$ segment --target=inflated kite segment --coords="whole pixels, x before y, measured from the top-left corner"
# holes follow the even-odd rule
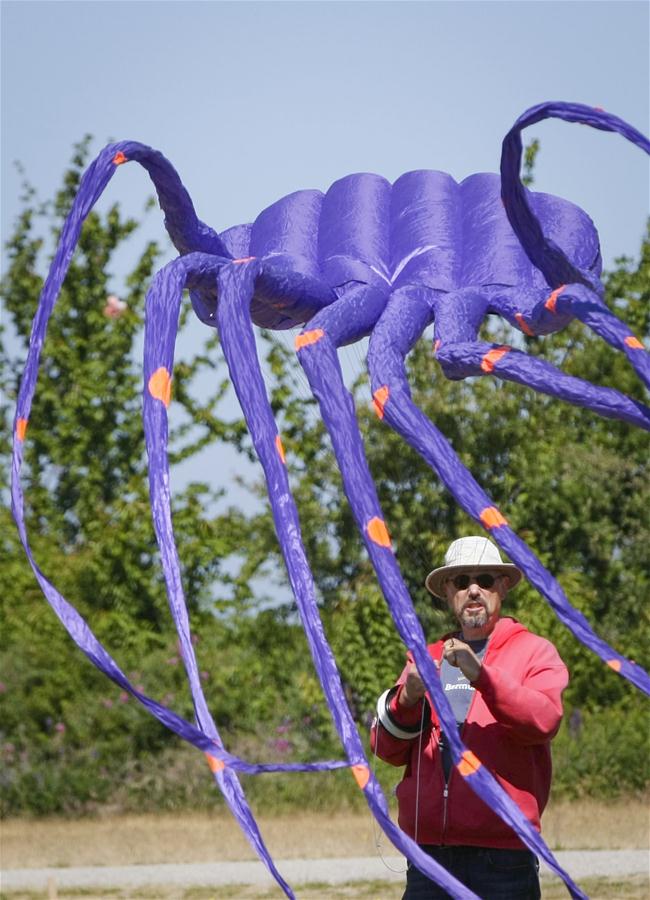
[[[493,374],[650,431],[650,409],[616,391],[581,381],[519,350],[478,340],[479,327],[487,314],[497,314],[529,336],[556,332],[576,317],[626,356],[642,380],[650,387],[650,358],[639,340],[604,304],[598,236],[587,214],[562,198],[527,191],[520,182],[521,130],[550,116],[618,133],[649,153],[650,142],[622,120],[596,108],[558,102],[538,105],[519,118],[502,143],[501,174],[475,174],[459,183],[440,171],[412,171],[392,183],[374,174],[355,174],[340,179],[325,193],[304,189],[281,199],[262,212],[253,224],[237,226],[219,234],[200,221],[175,170],[161,154],[137,142],[120,142],[104,149],[84,174],[40,299],[19,395],[14,428],[12,503],[23,545],[46,598],[74,640],[93,663],[165,725],[205,753],[213,776],[251,844],[287,896],[294,896],[270,856],[235,773],[350,768],[374,815],[395,846],[454,898],[475,896],[429,857],[390,820],[386,801],[370,768],[320,622],[314,586],[289,485],[282,444],[266,394],[256,350],[253,324],[274,330],[304,326],[294,344],[329,431],[351,507],[402,641],[410,648],[449,739],[455,765],[472,787],[565,882],[573,897],[584,896],[480,760],[462,744],[394,554],[365,457],[351,398],[343,384],[336,348],[369,336],[368,364],[376,413],[420,453],[461,505],[523,571],[574,635],[624,678],[650,694],[650,677],[595,635],[590,626],[462,464],[445,438],[412,402],[406,377],[405,356],[432,322],[437,359],[448,378]],[[48,323],[84,220],[119,166],[136,161],[147,170],[157,190],[167,230],[180,256],[157,273],[145,300],[144,415],[153,515],[169,597],[196,712],[195,724],[189,723],[133,686],[81,617],[42,574],[32,556],[26,533],[20,471],[40,353]],[[231,377],[266,477],[278,538],[319,677],[347,759],[305,765],[251,764],[226,752],[206,704],[192,646],[171,519],[167,451],[167,409],[170,403],[174,348],[182,293],[186,287],[199,320],[217,329]]]

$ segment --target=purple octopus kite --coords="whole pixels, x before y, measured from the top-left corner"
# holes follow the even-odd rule
[[[491,373],[650,431],[650,409],[615,390],[585,382],[519,350],[480,341],[478,329],[487,314],[498,314],[527,335],[551,334],[577,318],[626,355],[643,382],[650,388],[650,357],[639,340],[604,304],[598,236],[587,214],[562,198],[526,190],[519,179],[522,128],[551,117],[617,132],[650,154],[650,142],[620,118],[587,106],[557,102],[538,105],[519,118],[504,140],[500,174],[474,174],[459,184],[440,171],[409,171],[393,184],[374,174],[348,175],[325,192],[304,189],[283,198],[262,212],[252,225],[239,225],[219,234],[197,219],[191,200],[171,164],[158,152],[137,142],[121,142],[105,148],[88,168],[68,217],[37,310],[14,423],[12,506],[24,548],[45,596],[76,643],[96,666],[141,702],[160,722],[204,752],[217,783],[249,840],[288,898],[294,895],[273,863],[235,773],[328,769],[349,766],[372,811],[391,841],[423,872],[457,898],[476,897],[420,849],[389,818],[387,803],[367,761],[319,615],[314,585],[289,484],[281,439],[268,401],[256,351],[253,324],[274,330],[303,326],[295,347],[329,431],[350,504],[402,641],[411,650],[449,740],[455,765],[473,788],[565,882],[573,897],[584,897],[515,804],[460,739],[395,556],[366,461],[352,399],[342,380],[336,348],[369,336],[368,364],[376,413],[422,455],[464,509],[518,565],[574,635],[619,674],[650,695],[650,676],[600,639],[457,457],[447,440],[411,400],[404,360],[427,326],[433,323],[436,355],[446,376],[455,379]],[[165,226],[180,256],[157,273],[146,299],[144,367],[144,417],[153,517],[170,601],[196,710],[193,725],[133,686],[78,613],[43,575],[33,558],[26,533],[20,473],[26,432],[46,328],[84,221],[119,165],[131,161],[139,162],[152,177],[165,217]],[[299,765],[253,765],[226,752],[205,701],[192,645],[171,518],[167,448],[167,422],[181,294],[186,287],[200,321],[217,328],[230,375],[265,473],[277,534],[313,657],[347,760]]]

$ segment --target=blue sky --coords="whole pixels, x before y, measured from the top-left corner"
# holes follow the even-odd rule
[[[2,3],[2,230],[5,237],[18,209],[19,179],[12,164],[19,159],[43,198],[55,191],[75,141],[91,132],[94,153],[112,139],[136,139],[158,148],[174,163],[192,196],[199,216],[218,230],[251,219],[268,204],[296,188],[324,188],[349,171],[374,171],[393,179],[413,168],[445,169],[459,180],[473,172],[498,170],[501,139],[517,116],[527,107],[547,99],[579,101],[609,110],[649,133],[649,5],[645,2],[298,2],[21,2]],[[542,140],[535,187],[573,200],[591,215],[600,231],[606,265],[620,254],[636,255],[648,210],[649,176],[647,157],[622,138],[566,123],[545,122],[525,134]],[[139,216],[152,189],[142,168],[124,165],[112,181],[102,203],[120,202],[125,211]],[[148,216],[144,236],[165,240],[160,214],[155,210]],[[117,268],[115,289],[128,262],[125,258]]]
[[[2,6],[2,222],[4,235],[17,209],[18,182],[11,163],[20,159],[33,183],[46,195],[56,187],[75,140],[90,131],[96,151],[110,139],[138,139],[163,151],[175,165],[193,197],[200,216],[218,229],[251,219],[270,202],[300,187],[326,188],[334,179],[353,171],[376,171],[392,179],[413,168],[440,168],[460,179],[473,172],[497,170],[501,139],[515,118],[527,107],[546,99],[574,100],[604,107],[645,130],[649,130],[649,4],[642,2],[254,2],[3,2]],[[636,250],[648,207],[648,163],[642,153],[616,136],[549,121],[529,132],[543,141],[536,186],[573,200],[591,213],[601,233],[605,259]],[[142,170],[126,166],[112,183],[106,203],[117,200],[138,214],[151,189]],[[161,223],[152,221],[152,231],[161,237]]]

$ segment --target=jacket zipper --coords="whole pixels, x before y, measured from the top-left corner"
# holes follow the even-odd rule
[[[441,839],[441,843],[443,846],[445,842],[444,840],[446,831],[447,819],[447,812],[448,796],[449,792],[448,783],[445,783],[443,794],[443,822]]]
[[[443,798],[443,819],[441,839],[441,845],[445,845],[448,811],[449,789],[455,770],[455,766],[452,766],[448,781],[444,781]],[[470,705],[460,733],[460,739],[464,741],[464,734],[466,726],[471,716],[472,709],[476,700],[476,690],[474,690]],[[490,652],[490,643],[488,642],[483,662],[486,660]],[[442,767],[442,744],[438,738],[441,767]],[[442,773],[444,780],[444,770]]]

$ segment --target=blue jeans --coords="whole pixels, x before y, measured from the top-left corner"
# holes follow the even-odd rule
[[[445,846],[421,845],[422,849],[483,900],[540,900],[539,865],[536,856],[527,849],[515,850],[463,846]],[[442,900],[451,896],[409,862],[407,872],[407,885],[402,900]]]

